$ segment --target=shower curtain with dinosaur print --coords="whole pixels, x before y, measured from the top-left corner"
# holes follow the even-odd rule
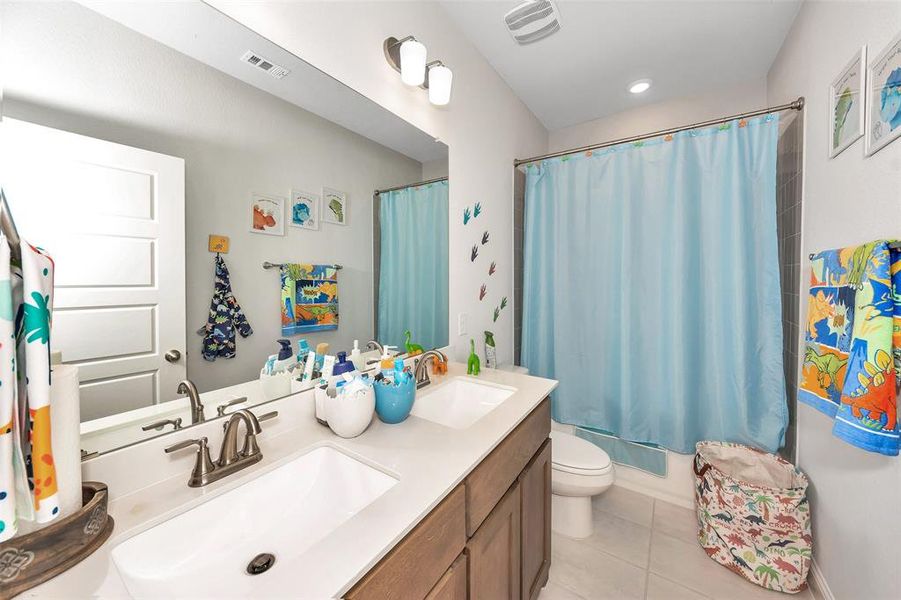
[[[812,257],[807,321],[805,329],[806,344],[798,399],[834,418],[833,434],[846,442],[869,451],[895,456],[899,454],[899,427],[896,404],[901,362],[901,252],[891,248],[890,242],[882,240],[857,246],[820,252]]]

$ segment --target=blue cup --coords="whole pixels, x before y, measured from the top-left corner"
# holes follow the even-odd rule
[[[405,383],[397,386],[379,381],[374,384],[376,404],[375,409],[381,421],[390,424],[402,423],[410,414],[415,398],[416,389],[414,380],[411,376]]]

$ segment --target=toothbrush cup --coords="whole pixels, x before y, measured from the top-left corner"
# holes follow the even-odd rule
[[[415,398],[416,386],[411,376],[405,383],[398,385],[391,383],[376,382],[374,386],[375,390],[376,411],[381,421],[390,424],[402,423],[409,415],[412,409]]]

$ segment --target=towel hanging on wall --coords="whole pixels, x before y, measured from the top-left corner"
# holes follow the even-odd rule
[[[894,456],[899,454],[899,431],[896,401],[901,358],[901,251],[889,248],[890,242],[882,240],[857,246],[820,252],[812,257],[807,321],[805,331],[806,345],[798,399],[834,418],[833,434],[846,442],[866,450]]]
[[[25,450],[25,461],[32,487],[35,521],[43,523],[53,520],[59,515],[58,488],[51,442],[50,398],[51,378],[50,353],[50,339],[52,315],[54,265],[50,256],[42,250],[22,240],[20,246],[22,259],[23,301],[18,307],[16,317],[17,345],[17,363],[24,376],[19,376],[18,394],[20,399],[24,398],[27,404],[27,420],[23,418],[22,423],[30,423],[25,428],[28,432],[28,443]]]
[[[204,336],[202,348],[203,358],[208,361],[215,361],[217,357],[232,358],[236,355],[236,331],[245,338],[253,334],[253,330],[233,293],[230,282],[230,275],[226,265],[220,254],[217,253],[215,259],[215,285],[214,292],[211,302],[207,324],[199,332]]]
[[[311,332],[338,329],[338,295],[337,276],[338,268],[333,264],[301,264],[289,263],[280,265],[281,297],[281,313],[282,335],[287,336]]]

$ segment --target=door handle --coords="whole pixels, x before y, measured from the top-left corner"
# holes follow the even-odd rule
[[[175,363],[179,361],[181,357],[181,352],[176,349],[171,349],[165,353],[164,357],[167,362],[171,363]]]

